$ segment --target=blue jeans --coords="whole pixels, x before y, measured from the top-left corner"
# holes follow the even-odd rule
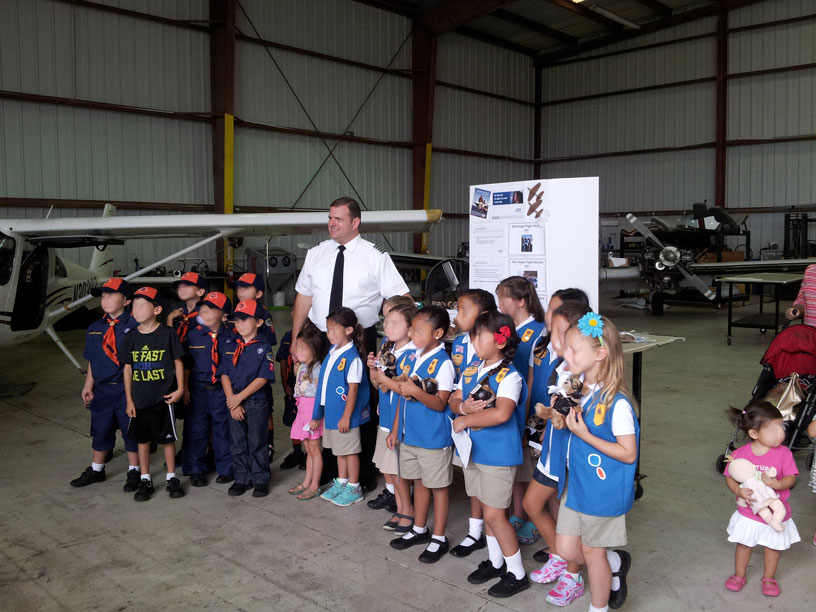
[[[270,479],[268,440],[268,429],[269,403],[262,393],[257,393],[243,402],[245,413],[243,421],[237,421],[230,416],[229,421],[229,427],[231,442],[231,450],[234,468],[235,482],[241,484],[267,485]]]
[[[205,459],[211,428],[216,467],[218,475],[233,476],[233,465],[229,426],[231,419],[223,390],[220,385],[190,381],[191,399],[185,420],[182,462],[185,475],[202,474],[207,471]]]

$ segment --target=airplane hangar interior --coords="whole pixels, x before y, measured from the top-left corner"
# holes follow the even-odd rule
[[[518,611],[623,609],[638,612],[812,610],[816,605],[816,119],[816,0],[0,0],[0,517],[0,608],[7,611],[166,610]]]

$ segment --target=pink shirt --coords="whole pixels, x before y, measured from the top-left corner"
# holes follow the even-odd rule
[[[816,326],[816,265],[809,265],[806,269],[800,290],[794,303],[804,305],[803,322],[808,325]]]
[[[775,467],[777,471],[777,480],[789,475],[795,475],[799,473],[792,454],[788,447],[780,446],[770,449],[764,455],[758,456],[754,454],[749,443],[737,449],[733,454],[734,458],[744,458],[751,462],[761,472],[767,471],[771,467]],[[790,493],[790,489],[776,491],[777,492],[786,509],[785,521],[791,518],[791,509],[788,500]],[[753,513],[750,507],[741,507],[736,507],[740,514],[748,518],[764,523],[760,516]],[[728,465],[726,464],[725,476],[729,476]]]

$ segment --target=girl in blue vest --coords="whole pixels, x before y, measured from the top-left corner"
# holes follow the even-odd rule
[[[566,424],[570,432],[567,455],[568,481],[563,493],[556,529],[556,548],[567,561],[587,566],[591,600],[590,612],[604,612],[609,608],[618,609],[625,601],[627,590],[625,579],[631,563],[629,554],[621,550],[614,551],[606,549],[627,544],[625,517],[634,502],[636,462],[638,454],[639,426],[633,400],[627,390],[624,375],[624,360],[617,328],[610,320],[595,313],[588,313],[566,333],[564,357],[573,376],[584,375],[584,394],[580,409],[572,408],[566,418]]]
[[[475,338],[474,327],[476,319],[483,313],[496,310],[496,304],[494,296],[486,290],[480,289],[469,289],[460,294],[457,301],[457,314],[454,322],[457,328],[465,333],[455,338],[452,344],[451,355],[456,374],[456,382],[458,383],[464,370],[480,361],[476,354],[474,342]],[[473,551],[485,548],[486,544],[484,536],[484,523],[481,505],[477,498],[470,497],[470,514],[468,524],[468,532],[462,542],[450,550],[450,554],[456,557],[466,557]],[[462,467],[458,456],[454,456],[453,464]]]
[[[368,363],[371,382],[379,387],[380,399],[378,406],[379,424],[373,461],[383,475],[386,483],[386,490],[376,499],[368,502],[368,507],[374,509],[387,508],[392,514],[391,518],[383,525],[384,529],[396,532],[401,535],[407,533],[413,523],[413,506],[408,481],[399,478],[398,440],[397,433],[398,416],[397,412],[398,386],[393,377],[388,377],[372,352],[368,354]],[[407,355],[416,349],[410,339],[412,320],[417,311],[416,306],[412,303],[389,307],[387,303],[383,306],[384,315],[383,330],[385,334],[384,347],[388,343],[390,356],[394,359],[396,376],[401,372]]]
[[[488,590],[489,595],[497,597],[509,597],[529,587],[529,580],[523,567],[518,541],[513,527],[506,517],[506,510],[510,506],[517,467],[523,462],[522,433],[526,419],[527,384],[512,364],[519,340],[509,316],[494,311],[480,315],[475,324],[475,344],[480,363],[465,370],[450,403],[451,410],[457,417],[452,426],[457,433],[468,428],[472,444],[471,456],[464,471],[467,494],[481,502],[486,524],[488,557],[467,578],[473,584],[481,584],[495,578],[501,579]],[[475,399],[473,395],[486,381],[495,397],[495,405],[488,408],[487,401]]]
[[[414,526],[408,533],[389,542],[392,548],[403,550],[415,545],[428,544],[419,557],[420,562],[435,563],[450,549],[445,534],[449,505],[449,486],[452,480],[452,441],[449,420],[446,413],[447,403],[454,386],[454,367],[442,341],[450,325],[449,315],[443,307],[434,305],[422,308],[412,320],[412,340],[418,349],[408,354],[406,363],[411,369],[404,373],[420,382],[424,388],[419,388],[411,378],[402,375],[398,383],[399,403],[398,410],[397,435],[400,441],[399,466],[401,479],[413,481],[415,516]],[[432,494],[434,505],[434,528],[432,536],[426,525]]]
[[[526,377],[528,373],[530,355],[537,339],[545,329],[545,312],[536,292],[536,287],[531,281],[520,276],[511,276],[501,281],[496,289],[499,309],[512,318],[520,341],[514,359],[514,366],[521,375]],[[528,517],[523,507],[523,498],[527,487],[532,477],[534,461],[531,450],[525,439],[523,447],[525,456],[521,466],[516,475],[517,483],[514,488],[513,503],[513,511],[510,520],[515,529],[520,542],[526,544],[532,544],[540,538],[540,534]]]
[[[369,385],[363,383],[363,363],[361,358],[362,330],[353,311],[345,307],[337,307],[327,316],[327,338],[332,345],[321,367],[311,425],[312,430],[318,428],[320,419],[324,419],[323,444],[325,448],[330,448],[337,459],[338,477],[320,497],[339,506],[348,506],[363,500],[363,493],[360,486],[360,463],[359,454],[362,449],[359,427],[370,420]]]
[[[532,479],[524,498],[524,507],[549,546],[549,551],[541,550],[534,554],[534,560],[545,562],[543,567],[530,573],[530,580],[542,584],[558,582],[547,594],[547,600],[555,605],[566,606],[584,594],[585,586],[579,573],[580,565],[569,563],[559,555],[555,538],[559,499],[565,483],[567,442],[570,434],[563,416],[550,409],[552,389],[557,388],[561,381],[571,376],[563,359],[565,335],[568,329],[590,310],[586,296],[581,290],[565,290],[580,292],[572,295],[582,296],[584,300],[569,300],[561,303],[553,313],[552,308],[560,302],[560,296],[557,291],[551,300],[548,311],[549,343],[542,354],[537,346],[533,353],[532,397],[531,404],[538,415],[546,420],[546,427],[541,438],[541,453],[535,468]]]

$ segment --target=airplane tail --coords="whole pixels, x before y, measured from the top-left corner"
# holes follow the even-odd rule
[[[99,279],[106,279],[112,275],[113,267],[113,253],[107,249],[101,250],[95,247],[89,268],[94,275]],[[107,202],[103,210],[103,217],[110,217],[115,216],[117,208]]]

